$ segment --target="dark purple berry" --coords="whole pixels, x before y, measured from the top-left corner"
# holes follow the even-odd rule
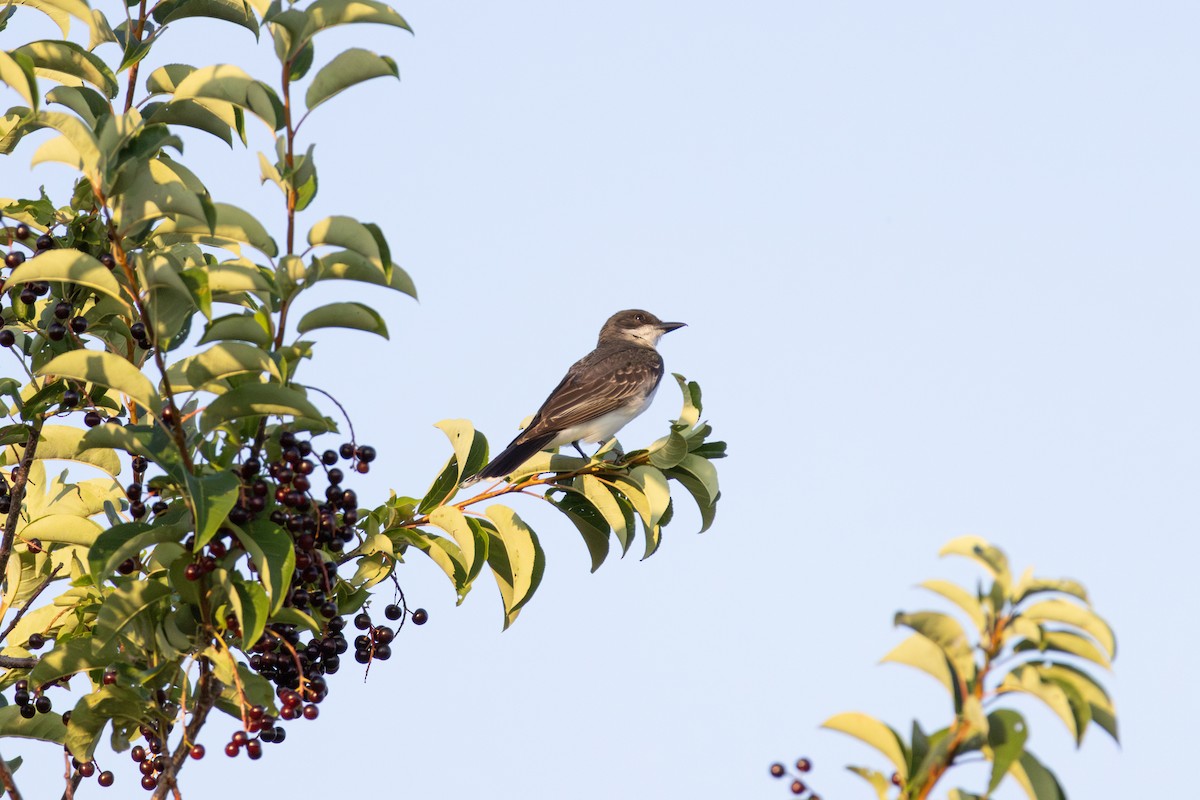
[[[29,226],[23,223],[19,223],[16,227],[14,232],[16,239],[23,240],[28,238],[31,232]]]
[[[36,249],[39,251],[49,250],[55,247],[56,243],[55,239],[50,234],[42,234],[36,241]]]
[[[57,319],[62,320],[66,319],[71,315],[73,308],[69,302],[63,301],[57,303],[54,310],[54,315]]]
[[[397,620],[401,618],[403,612],[399,605],[392,604],[385,607],[384,613],[386,618],[390,620]]]
[[[89,324],[87,319],[82,316],[76,316],[71,319],[69,325],[72,331],[77,335],[85,333]]]
[[[111,270],[115,268],[116,262],[113,256],[108,253],[104,253],[98,258],[102,265]]]
[[[19,266],[24,262],[25,258],[24,253],[17,251],[12,251],[7,254],[5,258],[5,265],[11,268],[15,268]]]
[[[423,625],[428,621],[428,613],[424,608],[419,608],[412,612],[411,618],[413,623],[418,626]]]

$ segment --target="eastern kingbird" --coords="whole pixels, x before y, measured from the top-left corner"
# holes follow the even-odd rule
[[[649,407],[664,372],[663,361],[655,346],[663,334],[683,327],[685,323],[663,322],[647,311],[632,309],[615,313],[602,327],[596,348],[574,364],[538,410],[530,423],[506,448],[469,481],[499,478],[510,474],[540,450],[573,444],[582,456],[579,442],[604,442]]]

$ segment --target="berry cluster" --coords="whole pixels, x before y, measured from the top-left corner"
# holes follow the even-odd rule
[[[770,773],[773,777],[781,779],[789,777],[793,779],[789,787],[792,794],[799,796],[809,792],[808,800],[821,800],[821,796],[812,791],[811,787],[805,783],[799,775],[789,775],[787,768],[781,763],[773,763],[770,768]],[[795,769],[804,776],[812,770],[812,763],[810,759],[802,757],[795,762]]]
[[[18,707],[20,715],[26,719],[31,719],[38,713],[49,713],[52,709],[52,703],[49,697],[39,688],[32,694],[30,694],[28,680],[22,679],[16,682],[13,702]]]

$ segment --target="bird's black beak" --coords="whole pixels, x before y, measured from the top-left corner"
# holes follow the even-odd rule
[[[663,322],[658,325],[659,329],[664,333],[670,332],[686,326],[686,323],[678,322]]]

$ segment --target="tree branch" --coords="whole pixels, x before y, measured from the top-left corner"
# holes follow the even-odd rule
[[[5,629],[0,634],[0,644],[6,639],[32,604],[41,593],[55,577],[62,567],[62,564],[57,564],[21,607]]]
[[[11,504],[0,542],[0,581],[4,578],[11,553],[16,529],[20,519],[30,466],[34,461],[43,421],[39,419],[33,422],[30,429],[30,434],[20,461],[20,468],[18,476],[14,481],[10,492]]]
[[[152,796],[152,800],[165,800],[169,791],[178,796],[176,776],[189,754],[190,749],[214,704],[221,690],[221,685],[215,676],[207,659],[201,658],[199,662],[200,675],[198,681],[196,697],[196,705],[192,713],[192,718],[185,729],[184,734],[161,774],[157,788]]]
[[[1,755],[0,757],[0,781],[11,800],[22,800],[21,796],[15,785],[11,772],[8,769],[7,764]]]

